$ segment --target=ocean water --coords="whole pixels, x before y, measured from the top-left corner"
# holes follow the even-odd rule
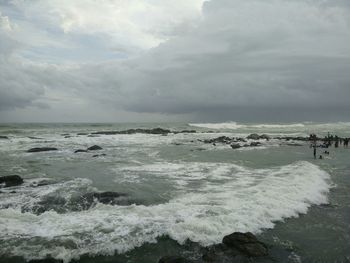
[[[271,257],[267,259],[257,259],[253,262],[350,262],[350,150],[342,147],[329,149],[330,155],[321,160],[315,160],[308,143],[288,142],[272,139],[268,141],[261,140],[262,146],[234,149],[227,145],[204,144],[201,140],[224,136],[246,138],[250,133],[267,134],[272,137],[285,136],[307,136],[312,132],[324,137],[328,132],[344,137],[350,137],[350,123],[329,123],[247,124],[231,122],[227,123],[208,123],[84,124],[4,124],[0,126],[0,134],[10,139],[0,139],[0,176],[18,174],[26,181],[20,187],[0,188],[0,262],[21,263],[29,260],[50,257],[68,262],[157,262],[160,257],[166,255],[180,255],[194,259],[200,256],[201,247],[221,242],[224,236],[236,231],[255,233],[259,238],[270,246]],[[110,205],[97,202],[88,209],[81,209],[77,198],[85,193],[111,191],[127,194],[124,204]],[[195,129],[197,133],[171,133],[167,135],[135,134],[87,136],[92,132],[124,130],[134,128],[152,129],[158,127],[175,131]],[[32,147],[57,147],[58,151],[34,153],[25,152]],[[104,150],[85,153],[73,153],[78,149],[85,149],[93,145],[100,145]],[[92,157],[102,153],[106,156]],[[40,185],[43,180],[50,183]]]

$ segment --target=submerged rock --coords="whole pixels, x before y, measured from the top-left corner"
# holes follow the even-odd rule
[[[260,139],[260,136],[258,134],[254,133],[252,135],[251,133],[248,137],[247,135],[247,139],[258,140]]]
[[[29,153],[40,152],[51,151],[55,151],[59,150],[57,148],[49,147],[35,147],[37,148],[32,148],[26,151]]]
[[[0,136],[0,139],[9,139],[9,137],[5,136]]]
[[[234,143],[230,145],[232,149],[236,149],[241,148],[241,145]]]
[[[103,148],[97,145],[95,145],[90,147],[86,150],[90,151],[101,150],[103,149]]]
[[[103,157],[107,155],[105,154],[97,154],[92,156],[93,158],[98,157]]]
[[[179,256],[165,256],[161,258],[158,262],[159,263],[191,263],[193,262],[189,260]]]
[[[75,150],[74,153],[83,153],[87,152],[87,150],[79,149],[77,150]]]
[[[8,176],[0,177],[0,184],[5,184],[5,187],[17,186],[23,184],[23,180],[20,176],[16,175],[12,175]]]
[[[60,260],[49,258],[45,259],[39,259],[35,260],[31,260],[27,263],[63,263],[63,260]]]
[[[249,256],[250,257],[254,257],[267,256],[268,254],[268,250],[266,245],[258,240],[252,233],[249,232],[245,233],[235,232],[231,234],[224,237],[222,242],[227,246],[238,250],[245,255]]]

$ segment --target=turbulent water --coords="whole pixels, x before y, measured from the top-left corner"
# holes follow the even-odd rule
[[[350,260],[350,172],[350,150],[343,148],[330,148],[330,155],[321,160],[314,160],[308,143],[283,142],[277,139],[261,140],[262,146],[233,149],[227,144],[204,144],[203,140],[221,136],[246,137],[251,133],[266,134],[273,138],[280,136],[308,136],[311,132],[324,136],[328,132],[350,138],[350,123],[246,124],[232,122],[228,123],[158,124],[12,124],[0,126],[0,135],[9,139],[0,139],[0,176],[16,174],[24,178],[24,185],[0,189],[0,262],[19,262],[50,257],[68,262],[156,262],[164,254],[181,254],[191,258],[197,258],[201,247],[221,242],[222,237],[235,231],[252,232],[269,245],[274,260],[278,262],[346,262]],[[86,208],[79,198],[87,193],[109,191],[126,194],[121,204],[104,204],[96,200]],[[196,129],[196,133],[143,134],[87,135],[98,131],[118,131],[136,128],[152,129],[158,127],[175,131]],[[32,147],[56,147],[59,151],[32,153],[25,152]],[[93,145],[100,145],[103,150],[91,152],[73,153],[78,149],[85,149]]]

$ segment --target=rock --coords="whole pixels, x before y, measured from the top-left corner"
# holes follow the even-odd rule
[[[158,262],[159,263],[191,263],[193,262],[189,260],[179,256],[165,256],[161,258]]]
[[[74,153],[78,153],[87,152],[87,150],[79,149],[77,150],[75,150]]]
[[[151,134],[156,134],[165,135],[169,133],[171,133],[173,132],[167,129],[157,128],[153,128],[155,129],[131,129],[119,131],[105,131],[95,132],[91,134],[98,135],[108,135],[127,134],[134,134],[138,133]]]
[[[82,203],[81,204],[87,209],[93,205],[95,200],[96,200],[101,203],[105,204],[114,205],[127,205],[129,204],[126,199],[127,195],[122,193],[112,192],[99,192],[101,193],[95,192],[91,192],[93,193],[88,193],[83,195],[81,198]]]
[[[107,155],[105,154],[98,154],[91,156],[95,158],[96,157],[103,157]]]
[[[95,145],[90,147],[86,150],[90,151],[101,150],[103,149],[103,148],[97,145]]]
[[[58,260],[50,258],[46,258],[48,259],[39,259],[35,260],[31,260],[27,263],[63,263],[63,261],[62,260]]]
[[[238,144],[234,143],[230,145],[232,149],[237,149],[242,147]]]
[[[249,146],[251,147],[255,147],[263,145],[259,142],[251,142]]]
[[[245,233],[236,232],[231,234],[224,237],[222,242],[229,247],[235,248],[245,255],[252,257],[267,256],[268,254],[268,250],[266,245],[258,240],[251,232]]]
[[[16,175],[12,175],[8,176],[0,177],[0,184],[5,184],[5,187],[17,186],[22,184],[23,183],[23,179],[20,176]]]
[[[10,139],[6,136],[0,136],[0,139]]]
[[[50,151],[55,151],[59,150],[57,148],[49,147],[35,147],[37,148],[32,148],[26,151],[29,153],[39,152]]]
[[[88,133],[77,133],[77,135],[88,135]]]
[[[254,133],[255,134],[249,134],[251,135],[247,136],[247,139],[258,140],[260,139],[260,136],[259,135]]]
[[[261,136],[260,134],[260,139],[270,140],[270,136],[266,135],[267,134],[262,134]]]

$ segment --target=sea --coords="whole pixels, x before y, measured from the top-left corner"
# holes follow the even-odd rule
[[[164,255],[180,255],[191,260],[200,260],[203,247],[219,243],[225,235],[235,232],[252,232],[263,242],[269,246],[270,256],[266,258],[249,259],[253,262],[350,262],[350,148],[332,146],[328,150],[330,155],[324,155],[322,149],[317,149],[317,156],[322,154],[324,159],[314,159],[313,150],[308,142],[279,140],[275,138],[286,136],[296,137],[314,134],[325,137],[328,133],[342,137],[350,137],[350,122],[324,123],[305,122],[301,123],[166,123],[40,124],[0,124],[0,135],[9,139],[0,139],[0,176],[18,175],[24,179],[23,185],[0,189],[0,263],[20,263],[48,258],[80,263],[156,263]],[[222,136],[246,138],[251,133],[267,134],[271,140],[260,139],[260,146],[233,149],[227,144],[210,144],[202,141]],[[123,194],[123,202],[116,204],[104,203],[94,199],[94,204],[87,207],[79,204],[79,196],[107,191]],[[136,134],[90,135],[95,132],[108,131],[120,131],[137,128],[144,129],[162,128],[174,131],[168,134]],[[56,147],[57,151],[28,153],[27,150],[36,147]],[[85,149],[96,144],[103,150],[74,153],[79,149]],[[196,130],[191,133],[176,133],[183,130]]]

